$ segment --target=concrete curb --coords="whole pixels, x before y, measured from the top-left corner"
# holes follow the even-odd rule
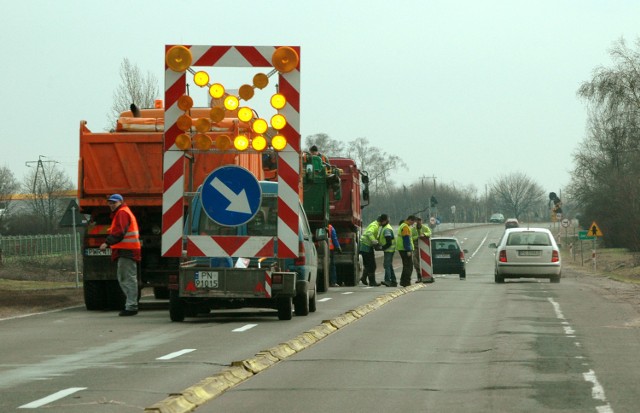
[[[198,383],[178,393],[172,394],[165,399],[145,408],[144,412],[169,413],[187,413],[217,397],[226,391],[245,381],[254,375],[301,351],[361,318],[392,300],[410,292],[426,287],[426,284],[416,284],[394,290],[377,297],[371,302],[358,307],[330,320],[325,320],[319,325],[305,332],[290,340],[269,349],[258,352],[254,357],[244,360],[231,362],[231,366],[213,376],[203,379]]]

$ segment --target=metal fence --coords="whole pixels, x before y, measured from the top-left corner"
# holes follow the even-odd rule
[[[57,235],[43,235],[21,236],[0,236],[0,257],[5,258],[13,257],[36,256],[46,256],[68,254],[74,254],[74,243],[73,234],[59,234]],[[80,234],[76,233],[77,238],[75,245],[80,249]]]

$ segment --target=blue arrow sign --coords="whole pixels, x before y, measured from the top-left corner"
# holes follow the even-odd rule
[[[226,165],[215,169],[203,182],[201,199],[203,208],[208,217],[218,224],[226,226],[239,226],[251,220],[260,208],[262,193],[258,180],[251,172],[242,167],[234,165]]]

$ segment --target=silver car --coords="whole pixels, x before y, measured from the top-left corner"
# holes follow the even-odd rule
[[[540,228],[512,228],[506,230],[502,238],[498,244],[493,243],[488,246],[496,249],[495,258],[495,283],[503,283],[506,278],[547,278],[554,283],[559,283],[561,276],[561,260],[560,251],[552,234],[548,229]]]

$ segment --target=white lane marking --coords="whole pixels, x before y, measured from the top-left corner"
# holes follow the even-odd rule
[[[316,301],[320,302],[325,302],[330,300],[333,298],[327,297],[325,298],[323,298]]]
[[[86,387],[71,387],[73,388],[64,389],[46,397],[40,399],[18,407],[24,409],[29,409],[38,408],[47,404],[65,397],[79,391],[87,389]]]
[[[257,326],[259,324],[248,324],[233,330],[231,331],[236,332],[243,332],[253,328]]]
[[[195,351],[197,349],[184,349],[179,351],[178,351],[156,358],[156,360],[167,360],[172,359],[191,352]]]
[[[485,236],[482,240],[478,247],[476,249],[466,261],[468,262],[475,256],[486,241],[488,237],[489,233],[487,232]]]
[[[593,399],[606,403],[605,405],[597,406],[596,409],[598,413],[614,413],[614,412],[610,405],[606,400],[604,389],[599,382],[597,378],[594,370],[591,369],[587,372],[583,373],[583,377],[585,381],[592,383],[592,389],[591,393]],[[548,296],[548,301],[552,304],[556,317],[562,321],[564,332],[567,337],[575,337],[575,330],[570,326],[561,310],[560,305],[552,298]],[[575,342],[576,348],[581,348],[581,343]],[[580,358],[585,358],[582,356],[577,356]]]
[[[341,293],[343,295],[349,295],[354,293],[350,291]]]

